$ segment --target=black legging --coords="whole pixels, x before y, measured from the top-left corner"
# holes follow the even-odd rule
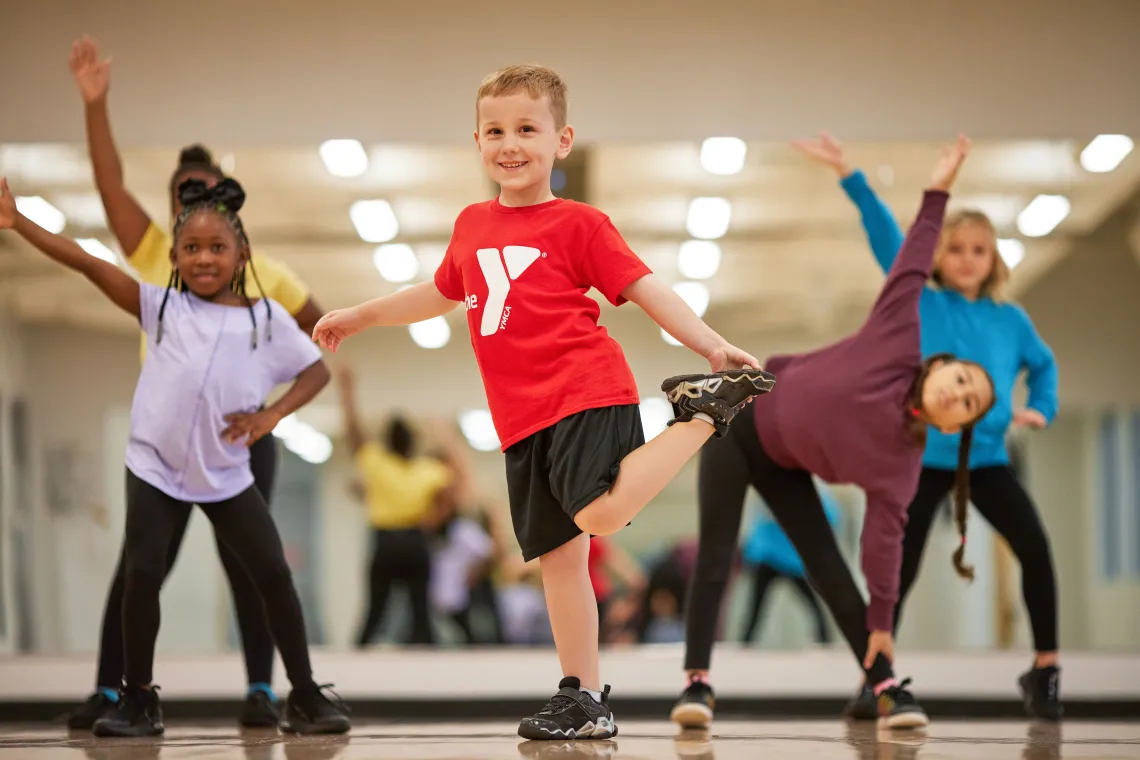
[[[1007,542],[1020,563],[1022,570],[1022,592],[1029,614],[1036,652],[1052,652],[1058,649],[1056,584],[1049,540],[1032,501],[1008,465],[975,469],[971,472],[970,499],[978,511]],[[916,495],[909,507],[909,516],[904,539],[899,601],[894,626],[898,627],[903,602],[917,575],[925,545],[938,507],[953,487],[954,473],[948,470],[923,468]]]
[[[722,600],[732,568],[747,486],[755,486],[802,559],[811,584],[831,612],[861,666],[869,636],[866,604],[842,555],[809,472],[784,469],[771,460],[761,447],[751,410],[737,416],[725,439],[712,439],[701,449],[699,465],[699,549],[686,612],[686,670],[708,670]],[[870,683],[880,683],[894,676],[891,663],[880,653],[867,673]]]
[[[125,584],[123,597],[125,680],[128,685],[146,685],[152,682],[155,646],[160,624],[160,591],[167,574],[171,545],[185,525],[193,505],[173,498],[128,472],[125,554]],[[279,534],[260,492],[252,486],[233,498],[220,502],[199,505],[210,521],[217,537],[235,556],[250,577],[262,602],[268,623],[280,650],[287,675],[296,689],[313,685],[303,615]]]
[[[230,586],[243,647],[248,683],[271,683],[274,657],[274,641],[265,618],[263,605],[252,580],[232,551],[228,549],[215,530],[215,540],[219,556]],[[125,541],[107,598],[102,627],[96,687],[118,690],[124,673],[123,636],[123,599],[125,580]],[[271,499],[278,460],[276,443],[272,435],[257,440],[250,449],[250,465],[256,487],[268,505]],[[190,513],[186,510],[182,522],[174,524],[166,560],[166,575],[173,568],[182,544]]]
[[[403,583],[408,590],[410,600],[412,624],[408,644],[434,644],[434,634],[431,624],[429,603],[430,555],[427,537],[421,529],[414,528],[401,530],[373,529],[374,543],[370,574],[370,598],[367,615],[357,640],[358,646],[363,647],[371,642],[381,623],[393,584],[398,581]]]
[[[742,635],[742,643],[747,644],[751,642],[759,624],[760,614],[767,591],[774,580],[783,579],[789,581],[800,595],[813,617],[815,623],[817,643],[826,644],[830,642],[830,634],[823,611],[810,586],[803,577],[788,574],[766,563],[762,563],[749,569],[752,579],[752,592],[749,609]]]

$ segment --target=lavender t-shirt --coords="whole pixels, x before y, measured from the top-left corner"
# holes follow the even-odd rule
[[[246,443],[227,444],[221,436],[228,413],[257,411],[273,388],[294,378],[321,358],[319,349],[299,327],[289,312],[273,300],[268,301],[272,314],[271,341],[267,335],[267,317],[265,303],[256,302],[257,348],[252,347],[253,325],[248,308],[215,304],[187,292],[170,291],[163,317],[163,339],[156,345],[158,314],[166,289],[143,283],[140,287],[140,323],[146,335],[147,350],[132,405],[130,438],[126,450],[126,467],[137,477],[177,500],[204,503],[224,501],[248,489],[254,483],[249,464],[249,451]]]

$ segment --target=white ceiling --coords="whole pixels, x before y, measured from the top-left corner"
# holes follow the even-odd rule
[[[713,176],[701,168],[697,143],[584,147],[590,200],[609,214],[635,250],[667,281],[678,282],[677,251],[684,239],[687,202],[697,196],[724,196],[732,202],[733,214],[728,234],[719,242],[724,254],[720,270],[709,282],[713,315],[723,321],[742,320],[753,330],[774,331],[804,327],[821,334],[865,311],[883,281],[870,256],[854,210],[829,170],[811,163],[782,144],[750,144],[744,171],[730,177]],[[473,147],[419,147],[373,146],[368,173],[354,180],[333,178],[312,148],[246,150],[221,157],[247,189],[248,203],[242,214],[257,252],[286,261],[310,286],[324,308],[338,308],[392,291],[398,286],[383,280],[372,264],[373,245],[360,242],[348,216],[351,203],[364,197],[389,200],[402,228],[394,242],[410,242],[420,261],[420,279],[429,277],[442,258],[456,213],[466,205],[492,195]],[[1025,142],[977,143],[956,188],[953,205],[981,207],[992,215],[1003,237],[1018,237],[1014,218],[1037,193],[1062,193],[1072,200],[1072,213],[1049,238],[1025,239],[1027,257],[1015,271],[1015,287],[1044,270],[1064,252],[1067,239],[1089,231],[1140,182],[1140,159],[1133,153],[1113,173],[1086,173],[1077,162],[1082,142]],[[25,320],[66,322],[127,331],[135,328],[86,283],[64,271],[8,234],[0,247],[2,287]],[[100,238],[115,249],[102,217],[84,151],[72,146],[0,146],[0,168],[18,195],[41,195],[69,215],[68,236]],[[851,158],[862,167],[905,225],[913,212],[937,150],[934,144],[860,144],[847,146]],[[168,224],[167,184],[176,149],[126,152],[123,161],[129,185],[155,220]]]

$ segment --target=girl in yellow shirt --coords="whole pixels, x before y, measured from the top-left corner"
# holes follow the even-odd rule
[[[86,37],[74,44],[69,65],[84,102],[87,141],[95,179],[111,230],[128,260],[143,281],[160,287],[169,284],[172,268],[170,235],[153,221],[125,186],[121,159],[113,139],[107,108],[110,60],[100,60],[96,42]],[[244,651],[249,687],[240,722],[247,726],[277,726],[281,713],[271,683],[275,648],[255,586],[236,557],[219,541],[216,545],[233,594]],[[89,730],[95,721],[113,711],[124,671],[121,609],[125,579],[121,556],[104,611],[96,691],[69,719],[69,727]],[[265,296],[278,302],[293,315],[301,329],[310,334],[322,313],[299,278],[281,262],[253,253],[249,266],[254,279],[245,286],[250,300]],[[175,190],[187,179],[199,179],[211,187],[224,177],[204,147],[194,146],[184,149],[170,182],[172,219],[182,210]],[[249,453],[255,485],[270,504],[277,462],[277,448],[272,436],[265,436],[253,444]],[[186,525],[185,521],[174,537],[166,571],[173,567]]]

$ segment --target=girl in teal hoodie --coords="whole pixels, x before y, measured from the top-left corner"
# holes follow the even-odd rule
[[[1009,277],[1009,270],[998,253],[995,228],[985,213],[964,210],[947,218],[932,277],[920,300],[921,341],[923,357],[946,351],[981,364],[994,380],[995,405],[975,427],[969,453],[969,491],[972,503],[1009,544],[1022,566],[1023,594],[1028,610],[1037,654],[1033,666],[1019,681],[1028,710],[1038,718],[1060,719],[1056,585],[1049,541],[1034,504],[1013,473],[1004,440],[1011,424],[1040,430],[1051,422],[1057,411],[1057,370],[1052,350],[1039,336],[1023,308],[1000,299],[1000,290]],[[929,432],[918,490],[908,510],[896,623],[907,593],[915,579],[936,510],[955,484],[960,436]],[[860,212],[863,225],[878,264],[886,273],[899,251],[905,235],[890,210],[871,189],[863,172],[850,166],[840,144],[824,133],[819,140],[796,141],[792,146],[808,157],[836,170],[841,185]],[[1027,371],[1028,400],[1025,408],[1013,409],[1013,388],[1022,370]],[[874,717],[873,700],[863,693],[849,708],[852,717]],[[964,508],[954,516],[964,529],[966,514]]]

